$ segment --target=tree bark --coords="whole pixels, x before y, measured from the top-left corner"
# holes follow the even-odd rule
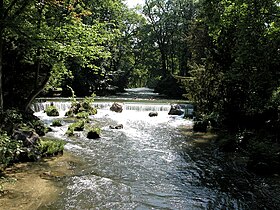
[[[26,100],[26,104],[25,102],[23,109],[24,111],[28,111],[29,108],[31,104],[38,95],[42,92],[48,81],[50,76],[50,74],[47,74],[44,80],[43,81],[40,86],[36,86],[38,87],[32,91]]]
[[[3,73],[3,37],[2,39],[3,34],[3,30],[1,28],[0,30],[0,114],[3,110],[4,101],[3,98],[3,77],[2,79]],[[1,27],[1,24],[0,26]]]
[[[3,77],[3,31],[4,11],[4,1],[2,0],[0,0],[0,114],[3,110],[3,80],[2,75]]]

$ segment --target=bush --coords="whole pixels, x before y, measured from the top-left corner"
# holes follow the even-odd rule
[[[259,174],[266,175],[270,175],[274,173],[279,173],[280,169],[280,145],[277,143],[272,142],[268,139],[263,140],[252,139],[249,145],[248,146],[249,157],[248,168],[252,170]]]
[[[0,113],[0,123],[1,121],[0,127],[0,131],[1,129],[5,131],[10,135],[15,127],[23,122],[23,116],[18,110],[14,109],[8,109],[10,110],[6,110],[2,113]]]
[[[15,141],[10,138],[6,133],[0,133],[0,170],[2,170],[7,166],[14,162],[16,159],[20,154],[22,146],[22,142],[20,141]]]

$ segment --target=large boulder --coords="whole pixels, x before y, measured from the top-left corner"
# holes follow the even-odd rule
[[[118,113],[121,113],[123,110],[122,104],[115,102],[114,102],[110,108],[110,110]]]
[[[176,104],[172,104],[169,112],[168,115],[183,115],[184,113],[184,111],[182,110],[180,105]]]
[[[39,135],[34,131],[32,130],[22,130],[18,129],[20,130],[15,130],[12,136],[13,138],[14,139],[18,141],[22,141],[24,146],[29,147],[37,145],[37,144],[40,139]]]

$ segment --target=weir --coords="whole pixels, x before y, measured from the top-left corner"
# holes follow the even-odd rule
[[[147,111],[164,111],[168,112],[170,110],[171,104],[169,103],[153,103],[133,102],[125,102],[120,104],[124,105],[123,106],[123,110]],[[46,101],[44,102],[36,102],[31,105],[31,109],[35,112],[41,112],[45,110],[46,108],[52,104],[57,108],[59,112],[63,112],[69,110],[71,106],[71,102],[69,101],[60,101],[62,102],[54,101]],[[99,109],[108,110],[112,106],[113,102],[95,102],[91,105]],[[190,104],[181,104],[179,105],[183,108],[181,109],[184,110],[188,109],[188,113],[191,113],[193,110],[193,106]]]

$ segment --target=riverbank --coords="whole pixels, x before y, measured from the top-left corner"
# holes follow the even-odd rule
[[[38,162],[32,162],[22,163],[16,164],[11,167],[7,168],[4,173],[5,181],[3,184],[3,190],[0,194],[0,205],[3,209],[16,210],[20,209],[23,210],[34,210],[43,208],[49,204],[55,201],[62,190],[61,181],[66,177],[74,175],[75,173],[76,166],[82,164],[82,161],[77,158],[70,153],[64,152],[62,156],[47,158]]]

